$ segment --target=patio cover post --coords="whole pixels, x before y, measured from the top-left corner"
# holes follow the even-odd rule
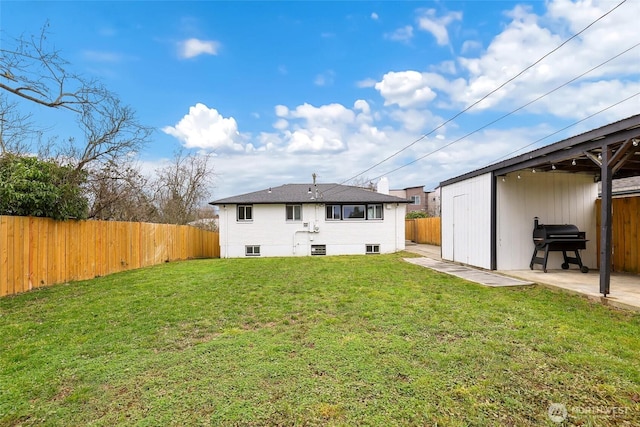
[[[602,189],[601,216],[601,231],[600,254],[600,292],[606,297],[610,292],[611,257],[612,239],[611,223],[612,209],[612,168],[610,164],[611,150],[608,145],[604,145],[602,149],[601,175]]]

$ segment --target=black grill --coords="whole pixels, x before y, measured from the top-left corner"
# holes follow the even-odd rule
[[[547,273],[547,263],[549,252],[556,251],[561,251],[565,262],[561,265],[562,269],[568,269],[570,264],[578,265],[582,273],[586,273],[590,270],[583,265],[580,257],[579,250],[586,249],[586,237],[585,232],[579,231],[578,227],[570,224],[558,225],[547,225],[539,224],[537,216],[534,220],[533,238],[534,250],[529,269],[533,269],[535,263],[542,265],[544,272]],[[567,252],[573,251],[575,255],[574,257],[567,256]],[[538,251],[544,252],[543,257],[538,257]]]

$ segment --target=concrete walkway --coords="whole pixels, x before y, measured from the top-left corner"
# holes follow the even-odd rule
[[[436,260],[424,257],[418,258],[405,258],[405,261],[451,275],[473,282],[492,287],[501,287],[518,286],[533,285],[534,282],[520,280],[515,278],[489,272],[453,263]]]
[[[610,288],[611,293],[605,298],[599,292],[599,273],[593,270],[585,275],[576,269],[564,270],[549,270],[545,274],[541,269],[491,272],[442,260],[440,246],[418,244],[406,242],[406,251],[421,255],[421,258],[407,258],[406,261],[488,286],[518,286],[534,284],[565,291],[583,296],[600,303],[622,309],[640,311],[640,275],[617,273],[612,273]],[[508,284],[510,280],[514,280],[513,284]]]

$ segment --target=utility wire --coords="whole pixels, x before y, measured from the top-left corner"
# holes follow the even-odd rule
[[[601,63],[598,65],[547,92],[511,111],[464,135],[455,140],[448,143],[422,156],[417,158],[410,162],[396,168],[384,174],[374,177],[373,180],[389,174],[415,163],[444,149],[480,131],[488,127],[521,110],[547,96],[585,76],[586,75],[621,56],[639,46],[640,46],[640,42]],[[513,153],[520,151],[525,148],[538,142],[538,140],[504,156],[505,157]],[[548,135],[547,137],[554,135],[554,134]]]
[[[640,91],[616,103],[602,109],[588,116],[565,127],[525,145],[514,151],[498,158],[495,160],[485,165],[485,167],[498,162],[499,161],[535,144],[545,139],[564,131],[597,115],[629,100],[639,95],[640,95]]]
[[[341,182],[340,184],[346,183],[371,170],[401,153],[432,134],[436,131],[454,120],[480,103],[532,68],[557,51],[569,42],[581,34],[614,11],[628,0],[623,0],[610,10],[592,22],[543,56],[514,76],[509,79],[487,94],[464,109],[454,115],[427,133],[424,134],[409,144],[382,160],[370,167],[350,178]]]
[[[545,136],[514,151],[513,153],[520,151],[543,140],[568,129],[599,114],[640,95],[640,91],[622,100],[608,106],[582,119],[570,124],[565,127]],[[439,149],[418,158],[411,162],[390,171],[384,174],[374,177],[373,180],[383,177],[418,161],[440,150]],[[464,138],[464,137],[446,145],[448,146]],[[494,163],[495,163],[503,157],[486,165],[485,167]]]

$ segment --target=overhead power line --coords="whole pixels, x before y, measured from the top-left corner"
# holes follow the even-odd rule
[[[567,39],[555,48],[544,55],[515,75],[476,101],[454,115],[427,133],[424,134],[407,145],[370,167],[346,180],[343,181],[339,184],[344,184],[373,169],[398,155],[427,137],[473,108],[480,103],[522,75],[527,71],[541,62],[564,46],[569,42],[583,33],[595,24],[610,14],[626,2],[627,0],[622,1],[605,13],[593,21],[581,30]]]
[[[545,97],[570,84],[599,68],[614,60],[637,47],[640,46],[640,42],[631,47],[586,71],[566,82],[541,95],[513,110],[458,138],[457,139],[446,144],[405,164],[372,179],[373,180],[378,178],[395,172],[403,168],[411,165],[448,147],[484,129],[523,109]],[[504,156],[520,151],[525,148],[538,142],[538,140]],[[612,106],[600,111],[602,112],[612,107]],[[554,134],[552,134],[544,138],[546,138]]]

